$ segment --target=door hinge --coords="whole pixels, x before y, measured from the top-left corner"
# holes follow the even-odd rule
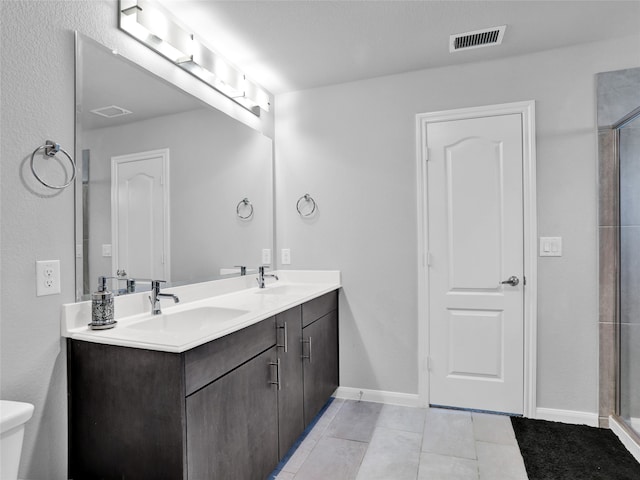
[[[431,358],[429,355],[427,358],[427,370],[430,371],[431,371]]]
[[[426,266],[431,266],[432,264],[432,254],[429,252],[427,252],[425,258],[426,256],[425,260]]]

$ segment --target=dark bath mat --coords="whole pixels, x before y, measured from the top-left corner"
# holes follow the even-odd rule
[[[640,465],[622,444],[612,431],[583,425],[571,425],[541,420],[535,420],[518,417],[511,418],[515,434],[523,457],[529,480],[640,480]]]

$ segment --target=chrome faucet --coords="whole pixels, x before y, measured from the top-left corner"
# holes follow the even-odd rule
[[[159,315],[163,312],[161,310],[160,297],[165,297],[174,299],[174,303],[179,303],[179,297],[173,294],[160,293],[160,284],[166,282],[163,280],[152,280],[151,285],[152,289],[151,290],[152,294],[149,298],[151,304],[152,310],[152,315]]]
[[[267,266],[261,266],[259,267],[258,268],[258,277],[256,280],[258,284],[259,288],[265,288],[265,277],[272,277],[276,279],[277,280],[279,280],[276,274],[265,274],[265,268],[270,268]]]

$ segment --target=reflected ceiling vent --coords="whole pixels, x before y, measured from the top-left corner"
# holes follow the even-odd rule
[[[507,26],[505,25],[475,31],[451,35],[450,36],[450,52],[453,52],[478,48],[497,45],[501,44]]]
[[[91,110],[91,113],[107,118],[115,118],[133,113],[131,111],[115,105],[110,105],[112,106],[102,107],[97,109]]]

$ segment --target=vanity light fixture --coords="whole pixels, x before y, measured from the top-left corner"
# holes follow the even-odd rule
[[[248,80],[244,74],[218,54],[209,49],[172,19],[170,13],[163,10],[157,3],[150,0],[120,0],[119,9],[119,27],[145,45],[171,61],[256,115],[260,116],[260,108],[269,112],[270,98],[268,93],[256,84]]]

